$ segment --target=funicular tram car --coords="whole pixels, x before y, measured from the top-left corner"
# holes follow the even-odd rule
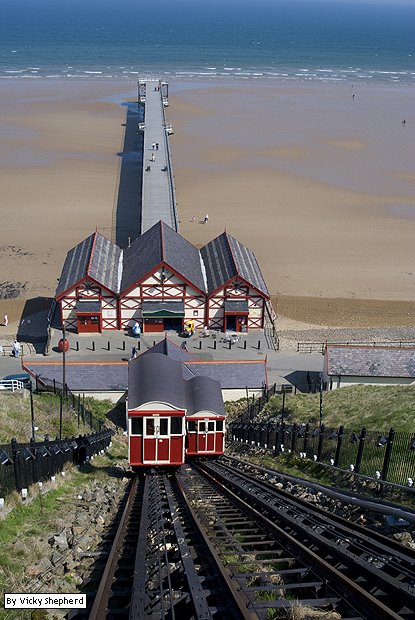
[[[129,442],[129,463],[134,470],[142,471],[146,468],[161,467],[169,469],[183,465],[187,452],[191,457],[222,454],[224,445],[224,406],[219,382],[207,377],[196,376],[186,380],[183,376],[182,363],[159,353],[144,354],[129,362],[127,410],[127,427]]]

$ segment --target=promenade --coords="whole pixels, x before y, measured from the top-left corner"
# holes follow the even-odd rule
[[[144,105],[144,122],[139,124],[139,129],[144,132],[143,158],[143,172],[141,210],[141,235],[155,224],[162,220],[177,232],[179,229],[175,198],[174,180],[168,140],[168,128],[166,128],[165,108],[168,104],[168,84],[155,79],[139,80],[139,104]]]

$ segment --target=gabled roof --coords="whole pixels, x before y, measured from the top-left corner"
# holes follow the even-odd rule
[[[188,414],[197,413],[203,411],[209,411],[224,416],[225,412],[221,388],[219,381],[210,378],[206,376],[197,376],[185,382],[186,384],[186,397],[188,403],[192,403],[191,410],[188,408]]]
[[[336,375],[344,376],[373,377],[388,377],[415,378],[415,349],[403,348],[393,348],[346,346],[329,346],[327,350],[327,370],[329,376]]]
[[[201,248],[200,252],[202,256],[206,270],[208,289],[208,294],[220,288],[235,277],[239,276],[244,280],[266,296],[269,297],[269,293],[254,253],[226,232],[225,232]]]
[[[85,277],[89,276],[110,291],[115,293],[119,293],[122,258],[122,253],[121,249],[99,233],[95,232],[77,245],[68,252],[59,281],[56,293],[56,298],[71,288]]]
[[[153,355],[143,355],[129,362],[128,371],[128,405],[129,409],[134,409],[146,403],[155,401],[167,403],[177,408],[186,409],[186,403],[184,381],[182,374],[181,363],[171,359],[164,355],[159,353],[153,353]]]
[[[121,292],[128,290],[137,282],[141,280],[163,262],[170,267],[177,273],[204,293],[206,288],[199,251],[189,242],[171,228],[164,221],[159,221],[147,231],[135,239],[129,248],[124,250],[124,268],[121,286]]]
[[[146,403],[157,402],[167,403],[178,409],[185,409],[188,414],[207,410],[224,416],[224,406],[219,382],[206,377],[194,377],[188,380],[184,379],[182,373],[182,365],[180,361],[170,359],[165,355],[158,353],[151,355],[143,355],[129,362],[128,393],[128,409],[135,409]]]

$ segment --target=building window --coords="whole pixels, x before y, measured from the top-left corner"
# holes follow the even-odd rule
[[[196,317],[198,316],[198,310],[193,310],[193,316]]]

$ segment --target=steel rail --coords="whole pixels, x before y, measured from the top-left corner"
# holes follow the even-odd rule
[[[139,533],[134,566],[134,573],[131,602],[129,616],[129,620],[140,620],[144,617],[145,601],[146,569],[145,556],[147,545],[147,533],[149,517],[148,511],[149,499],[149,487],[148,476],[144,481],[144,488],[142,504],[142,509],[140,518]]]
[[[348,577],[327,561],[322,559],[310,548],[312,543],[308,540],[308,546],[302,543],[295,537],[271,520],[271,515],[275,518],[283,517],[284,522],[287,518],[258,495],[258,489],[253,488],[253,481],[249,478],[250,489],[242,488],[235,481],[231,483],[223,474],[212,468],[211,464],[205,464],[197,466],[211,480],[222,487],[226,493],[242,506],[251,510],[280,536],[284,537],[293,549],[298,549],[308,560],[316,571],[326,576],[334,589],[353,596],[359,602],[362,609],[369,613],[376,613],[376,619],[391,619],[398,620],[403,617],[396,613],[373,595],[367,592],[352,579]],[[389,583],[394,579],[389,575],[385,576],[373,566],[369,568],[362,565],[360,556],[346,556],[340,544],[335,550],[331,545],[329,551],[338,553],[344,564],[348,562],[359,568],[360,574],[365,573],[378,578],[384,582],[389,579],[386,585],[391,591],[392,587],[401,595],[406,594],[398,590],[398,583],[394,584]],[[304,526],[292,517],[289,523],[292,528],[306,532],[310,540],[318,541],[320,547],[328,544],[317,532]],[[237,471],[238,476],[243,480],[245,476]],[[243,491],[245,499],[240,498]],[[260,512],[259,508],[265,512]]]
[[[127,530],[127,525],[134,499],[136,495],[138,487],[138,480],[136,477],[132,482],[126,505],[123,512],[105,568],[89,615],[89,620],[101,620],[106,617],[106,613],[108,604],[108,599],[117,566],[118,555],[123,542],[124,537]]]
[[[196,620],[211,620],[213,616],[209,608],[204,589],[202,588],[199,577],[196,570],[186,538],[184,530],[180,522],[180,516],[178,508],[174,500],[171,486],[166,476],[163,477],[173,526],[178,543],[178,547],[182,563],[184,568],[195,613]]]
[[[201,525],[200,520],[196,512],[191,505],[185,489],[179,479],[175,479],[182,496],[186,503],[187,508],[200,535],[204,542],[209,553],[213,559],[218,570],[228,589],[233,601],[241,616],[245,620],[257,620],[258,616],[249,609],[251,601],[239,587],[237,583],[225,568],[219,556],[204,529]]]

